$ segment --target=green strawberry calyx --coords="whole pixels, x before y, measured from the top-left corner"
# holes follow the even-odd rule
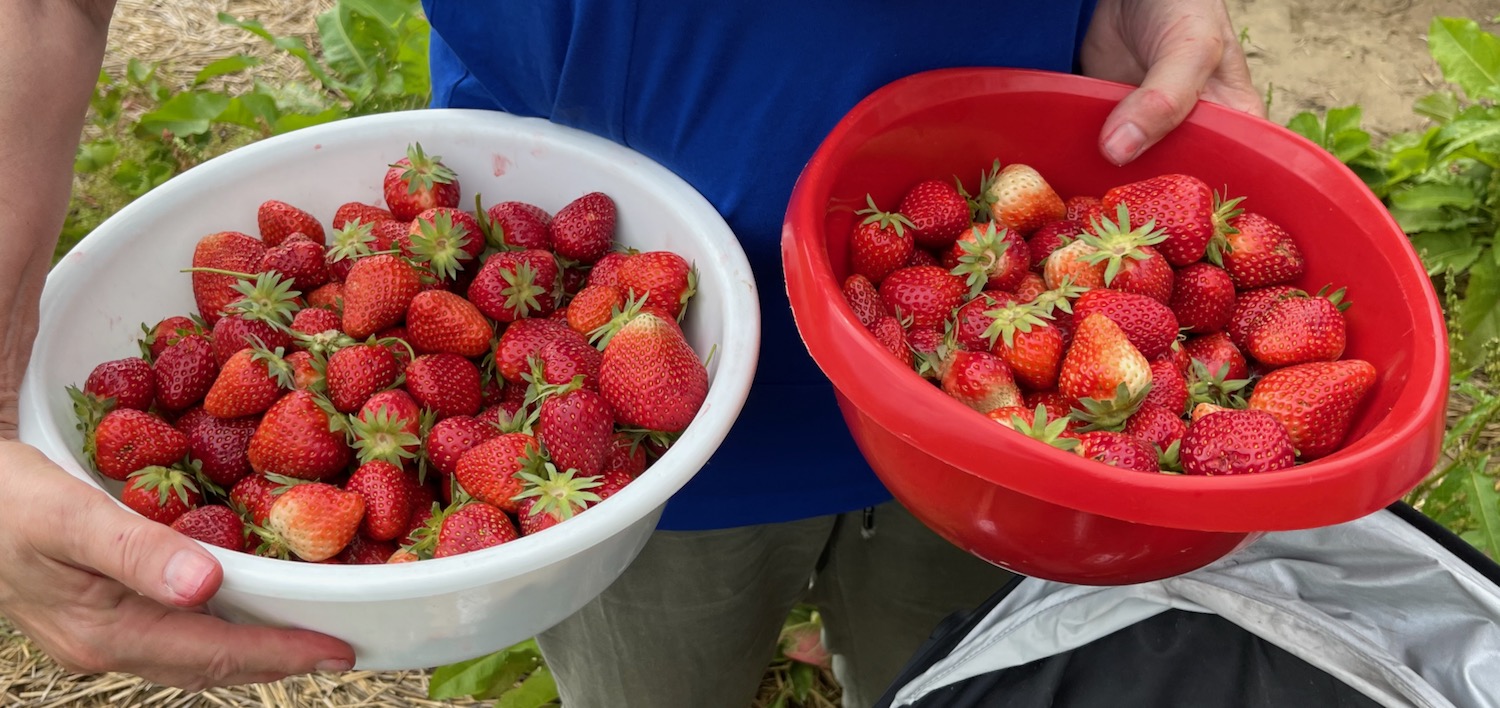
[[[578,470],[572,468],[560,473],[551,461],[543,463],[540,471],[545,473],[545,477],[535,471],[523,471],[516,474],[523,482],[523,490],[512,499],[517,501],[529,498],[535,499],[529,511],[529,515],[549,513],[558,521],[566,521],[592,504],[601,501],[600,497],[590,490],[602,485],[599,476],[576,477]]]
[[[1128,383],[1122,381],[1118,386],[1114,395],[1106,399],[1083,398],[1078,401],[1079,407],[1075,407],[1068,416],[1085,424],[1079,429],[1085,432],[1105,430],[1118,432],[1122,430],[1127,420],[1138,411],[1151,387],[1149,382],[1138,391],[1131,391]]]
[[[373,232],[373,223],[364,223],[359,217],[345,222],[344,226],[333,233],[333,246],[328,249],[328,257],[331,263],[341,260],[355,260],[375,254],[372,247],[375,239]]]
[[[1228,364],[1223,364],[1214,371],[1210,371],[1202,360],[1194,358],[1191,365],[1188,408],[1189,411],[1198,404],[1207,402],[1225,408],[1242,409],[1248,406],[1242,392],[1250,383],[1249,379],[1226,380],[1229,368]]]
[[[1234,219],[1244,213],[1244,209],[1237,207],[1244,198],[1240,197],[1225,200],[1223,192],[1215,191],[1213,209],[1211,216],[1214,233],[1207,244],[1206,257],[1213,265],[1224,267],[1223,258],[1231,253],[1233,249],[1227,237],[1240,232],[1231,223]]]
[[[1061,417],[1050,421],[1045,405],[1039,403],[1032,415],[1031,419],[1027,420],[1018,414],[1012,414],[1010,422],[1017,432],[1062,450],[1069,451],[1074,450],[1081,442],[1075,437],[1062,437],[1072,421],[1067,417]]]
[[[239,279],[232,288],[243,297],[229,305],[227,311],[239,314],[243,319],[263,322],[281,331],[288,331],[294,313],[297,308],[297,298],[303,293],[292,289],[293,281],[274,271],[268,271],[256,274],[249,274],[213,268],[195,268],[181,270],[190,273],[209,273],[234,277]]]
[[[419,143],[413,143],[407,150],[408,165],[393,163],[389,167],[403,169],[400,178],[408,184],[408,193],[413,194],[431,189],[436,183],[451,184],[457,179],[456,173],[441,162],[441,157],[436,155],[428,156]]]
[[[129,487],[157,493],[157,504],[164,507],[175,496],[184,506],[191,506],[189,493],[200,493],[199,487],[192,476],[179,469],[153,465],[129,474]]]
[[[1015,347],[1015,336],[1017,332],[1030,333],[1033,327],[1044,327],[1049,326],[1043,318],[1048,316],[1041,308],[1033,303],[1011,303],[996,309],[986,310],[984,314],[991,318],[991,323],[982,334],[993,348],[997,341],[1003,341],[1007,348]]]
[[[983,291],[1011,244],[1005,240],[1008,230],[1002,227],[997,232],[995,222],[989,222],[983,230],[976,229],[974,238],[961,239],[958,243],[963,252],[958,259],[958,264],[950,271],[952,275],[964,277],[970,289],[968,297],[973,298]]]
[[[1118,275],[1127,260],[1145,260],[1151,256],[1142,247],[1157,245],[1166,240],[1166,231],[1156,228],[1154,219],[1135,229],[1131,229],[1127,206],[1123,202],[1118,205],[1116,219],[1112,221],[1106,217],[1092,220],[1093,233],[1080,233],[1079,239],[1095,249],[1082,257],[1085,262],[1095,265],[1107,261],[1104,276],[1105,285],[1110,285]]]
[[[588,335],[590,341],[601,351],[606,348],[615,335],[640,314],[651,292],[647,291],[639,296],[631,295],[623,308],[612,308],[613,315],[610,320],[592,331]]]
[[[406,430],[407,420],[397,415],[387,406],[382,406],[366,417],[354,417],[350,423],[354,441],[352,445],[361,464],[379,460],[399,467],[403,466],[405,461],[416,457],[421,443],[419,436]]]
[[[906,229],[915,229],[914,223],[904,215],[897,212],[884,212],[877,207],[872,195],[867,194],[867,208],[856,211],[856,215],[865,217],[860,223],[864,225],[875,225],[880,229],[893,231],[899,236],[903,235]]]
[[[411,247],[414,263],[421,264],[440,280],[452,280],[465,266],[465,262],[471,260],[471,255],[463,249],[474,236],[469,235],[468,227],[454,223],[451,212],[441,211],[429,219],[418,219],[416,223],[417,231],[411,235]]]

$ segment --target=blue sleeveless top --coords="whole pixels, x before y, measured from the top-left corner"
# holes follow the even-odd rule
[[[422,1],[432,26],[431,61],[434,107],[481,108],[544,118],[609,138],[655,159],[688,181],[716,207],[740,239],[757,279],[764,320],[757,377],[740,419],[710,463],[667,505],[661,529],[710,529],[789,520],[861,509],[890,499],[850,439],[828,385],[795,331],[782,278],[779,243],[787,200],[802,166],[828,131],[861,98],[893,79],[928,69],[958,66],[1010,66],[1072,72],[1094,0],[992,3],[897,0],[718,0],[707,2],[645,0]]]

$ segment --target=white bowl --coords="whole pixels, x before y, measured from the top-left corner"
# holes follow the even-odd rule
[[[686,182],[644,156],[602,138],[540,120],[487,111],[421,110],[344,120],[264,140],[199,165],[133,202],[85,238],[51,271],[41,300],[41,327],[21,393],[20,435],[73,475],[115,494],[119,484],[97,476],[80,460],[80,441],[65,385],[81,385],[95,364],[136,354],[140,325],[194,310],[188,267],[196,240],[213,231],[234,230],[256,235],[256,207],[267,198],[287,201],[326,221],[346,201],[383,204],[381,182],[387,164],[401,157],[411,141],[440,157],[459,174],[463,208],[471,208],[477,191],[487,206],[505,200],[524,200],[554,212],[578,196],[597,190],[612,195],[618,206],[618,240],[635,248],[675,250],[697,265],[700,286],[683,326],[700,357],[718,347],[710,363],[710,391],[698,417],[674,446],[639,479],[596,507],[555,528],[480,552],[410,564],[345,566],[285,562],[208,547],[224,568],[224,581],[209,610],[233,622],[308,628],[345,640],[357,653],[356,668],[377,670],[433,667],[486,654],[549,629],[598,595],[631,563],[655,527],[665,502],[705,464],[738,416],[753,378],[759,342],[759,311],[754,280],[743,251],[721,216]]]

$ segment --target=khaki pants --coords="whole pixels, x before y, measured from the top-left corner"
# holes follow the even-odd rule
[[[549,666],[555,673],[565,708],[747,708],[775,651],[781,625],[791,608],[802,600],[818,606],[825,622],[825,643],[834,656],[834,671],[845,691],[844,708],[865,708],[872,705],[941,620],[953,612],[978,606],[1014,576],[949,545],[893,501],[872,510],[778,524],[701,532],[655,532],[631,567],[597,599],[537,639]]]

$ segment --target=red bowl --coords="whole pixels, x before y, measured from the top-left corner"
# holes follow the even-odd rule
[[[782,241],[786,282],[797,327],[812,356],[834,385],[847,425],[868,462],[897,499],[947,540],[988,561],[1025,575],[1071,583],[1103,585],[1143,582],[1192,571],[1256,540],[1263,532],[1326,526],[1359,518],[1398,500],[1426,475],[1440,455],[1448,381],[1447,341],[1439,301],[1409,241],[1377,198],[1345,166],[1316,145],[1273,123],[1203,102],[1183,125],[1129,166],[1115,167],[1095,148],[1102,121],[1130,88],[1084,77],[1024,70],[969,68],[925,72],[893,82],[866,98],[838,123],[805,167],[791,198]],[[1314,291],[1329,282],[1348,287],[1349,342],[1345,357],[1371,361],[1380,373],[1341,451],[1294,469],[1249,476],[1209,477],[1129,473],[1094,463],[1000,428],[902,366],[862,327],[840,293],[848,272],[847,236],[867,193],[889,209],[919,179],[961,176],[969,188],[996,157],[1035,166],[1062,196],[1101,195],[1109,187],[1169,172],[1189,173],[1246,200],[1241,205],[1279,222],[1296,238],[1308,263],[1301,286]]]

